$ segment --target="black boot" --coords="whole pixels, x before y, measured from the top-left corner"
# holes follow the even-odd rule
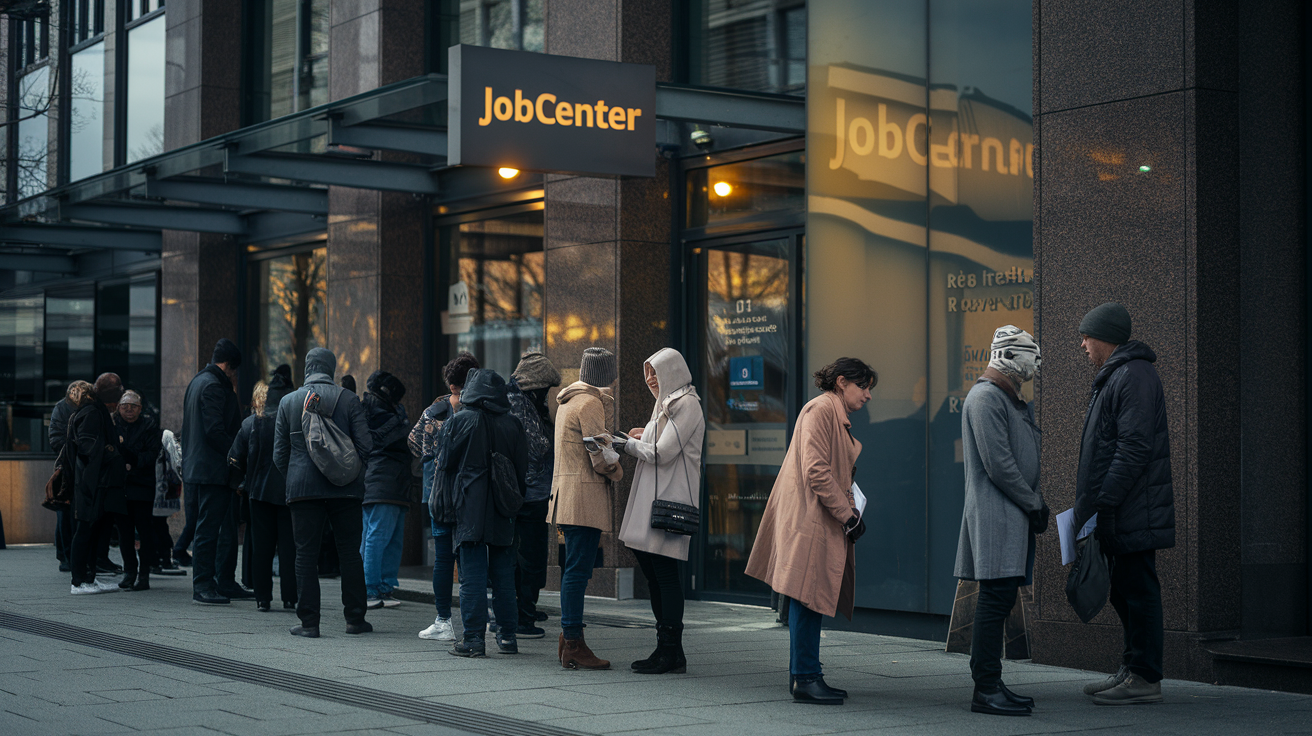
[[[136,577],[136,582],[129,588],[133,591],[144,591],[150,589],[149,580],[149,569],[144,567],[143,567]]]
[[[119,588],[126,590],[133,588],[138,575],[134,572],[126,572],[118,585]]]
[[[1027,707],[1032,709],[1036,703],[1032,697],[1019,695],[1011,691],[1004,683],[1000,683],[1000,687],[1005,697],[1013,703]]]
[[[1001,687],[996,685],[991,688],[982,688],[977,685],[973,694],[971,708],[972,712],[996,715],[1013,716],[1030,716],[1031,708],[1013,702],[1007,698]]]
[[[686,673],[686,660],[681,643],[682,625],[658,625],[658,646],[653,659],[646,667],[634,667],[634,671],[639,674],[663,674],[672,672],[678,674]]]

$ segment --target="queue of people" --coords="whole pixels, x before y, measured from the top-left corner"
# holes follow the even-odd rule
[[[112,373],[70,385],[51,420],[51,438],[73,480],[73,503],[59,515],[57,551],[72,576],[72,594],[149,590],[151,573],[161,574],[179,559],[160,509],[175,476],[186,486],[188,526],[194,525],[193,601],[219,606],[252,597],[261,612],[273,608],[273,559],[279,560],[281,606],[299,615],[292,635],[316,638],[322,624],[319,582],[324,545],[335,549],[347,634],[372,632],[366,611],[395,606],[405,518],[411,505],[412,466],[418,468],[434,551],[434,622],[417,636],[449,644],[452,656],[486,657],[490,632],[498,654],[517,654],[519,640],[545,637],[537,599],[546,582],[549,532],[556,525],[562,544],[558,658],[563,669],[610,669],[585,640],[585,598],[603,534],[614,534],[632,554],[647,583],[656,630],[655,650],[629,667],[639,674],[685,673],[683,576],[680,570],[699,522],[705,411],[683,354],[665,347],[642,362],[644,380],[654,400],[648,424],[623,432],[615,428],[616,355],[598,346],[584,350],[576,381],[560,389],[562,373],[542,352],[525,353],[508,380],[462,352],[442,370],[445,392],[411,425],[401,402],[406,386],[381,370],[368,378],[364,397],[335,382],[336,356],[322,347],[307,352],[303,384],[297,389],[286,365],[254,389],[250,415],[241,420],[235,389],[241,352],[225,338],[186,391],[180,453],[174,438],[141,413],[141,398]],[[1076,479],[1075,530],[1097,516],[1095,536],[1109,557],[1111,602],[1126,632],[1121,670],[1084,691],[1101,705],[1161,702],[1163,618],[1154,552],[1174,545],[1174,510],[1164,395],[1151,348],[1132,338],[1132,319],[1123,306],[1109,302],[1090,311],[1080,323],[1081,344],[1095,371]],[[846,356],[814,372],[817,395],[801,409],[745,569],[784,599],[790,636],[789,693],[796,702],[839,705],[849,693],[826,683],[819,656],[823,616],[852,615],[855,601],[855,545],[865,533],[867,498],[854,480],[863,445],[852,433],[851,415],[866,406],[879,379],[873,367]],[[988,366],[961,405],[965,496],[955,576],[978,583],[970,662],[974,713],[1029,716],[1037,705],[1002,682],[1003,627],[1022,586],[1032,581],[1036,536],[1048,530],[1050,513],[1039,484],[1039,427],[1021,392],[1040,370],[1040,349],[1032,334],[1008,324],[995,330]],[[117,528],[125,566],[118,584],[100,580],[111,528]],[[236,581],[237,526],[248,520],[252,591]],[[625,478],[624,454],[634,459],[627,502],[616,529],[616,483]],[[457,606],[462,626],[458,636],[451,620]],[[452,580],[458,568],[459,594],[453,601]]]

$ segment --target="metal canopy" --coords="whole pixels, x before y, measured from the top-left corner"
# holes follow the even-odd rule
[[[526,174],[507,181],[489,169],[447,166],[447,131],[435,122],[445,120],[448,81],[444,75],[426,75],[232,132],[46,191],[39,195],[0,207],[0,245],[22,246],[30,252],[0,255],[0,269],[75,273],[75,254],[89,250],[161,251],[162,229],[226,234],[244,243],[263,243],[325,230],[328,212],[328,185],[427,195],[437,205],[542,186],[543,175]],[[805,100],[780,96],[659,84],[656,91],[656,117],[664,120],[795,134],[805,129]]]

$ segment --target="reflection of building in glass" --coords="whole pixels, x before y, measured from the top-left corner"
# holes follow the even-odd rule
[[[309,349],[328,346],[327,277],[327,250],[321,247],[289,255],[274,257],[258,262],[257,279],[260,289],[256,309],[259,339],[256,349],[259,380],[267,380],[273,369],[284,363],[290,364],[295,382],[299,383],[304,374],[304,358]]]

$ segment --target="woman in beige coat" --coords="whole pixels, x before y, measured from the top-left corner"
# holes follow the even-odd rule
[[[609,662],[596,657],[584,642],[582,617],[585,591],[591,577],[601,533],[612,530],[612,482],[623,477],[618,455],[610,445],[611,428],[609,424],[614,402],[610,387],[617,377],[616,358],[609,350],[593,347],[584,351],[580,372],[580,380],[562,389],[556,397],[559,405],[555,427],[555,463],[548,519],[559,527],[565,538],[565,557],[561,562],[561,633],[558,652],[563,668],[608,669]],[[590,448],[583,438],[597,438]]]
[[[657,402],[647,426],[632,430],[624,451],[638,459],[619,538],[634,554],[649,585],[652,609],[657,621],[658,646],[651,657],[632,663],[632,670],[642,674],[683,673],[687,666],[681,643],[684,599],[678,560],[687,560],[691,537],[651,527],[653,501],[662,500],[699,507],[701,457],[705,427],[703,410],[684,357],[675,349],[663,348],[644,362],[645,380]]]
[[[815,373],[815,384],[823,393],[802,408],[782,467],[770,495],[745,574],[763,581],[778,593],[791,599],[789,609],[791,686],[795,701],[840,705],[847,692],[827,686],[818,656],[822,616],[841,612],[850,620],[854,601],[854,543],[866,530],[857,510],[852,489],[854,470],[862,445],[851,435],[849,414],[861,409],[870,399],[870,390],[879,380],[874,370],[858,359],[844,357]]]

